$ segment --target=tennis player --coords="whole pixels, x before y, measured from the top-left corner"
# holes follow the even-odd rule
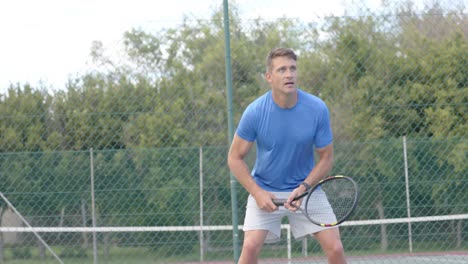
[[[249,192],[243,228],[244,238],[239,264],[257,263],[263,244],[280,240],[281,223],[282,217],[288,217],[292,232],[297,240],[311,233],[319,242],[328,259],[328,263],[341,264],[346,262],[338,228],[324,228],[311,223],[302,213],[296,212],[301,201],[293,202],[294,206],[289,205],[293,198],[303,193],[329,174],[333,164],[333,148],[329,114],[326,104],[319,98],[302,90],[297,87],[297,57],[293,50],[286,48],[276,48],[267,55],[267,70],[264,77],[272,89],[253,101],[245,110],[239,123],[228,154],[228,166],[241,185]],[[251,172],[244,159],[256,142],[256,162]],[[283,206],[278,207],[272,202],[273,198],[287,198],[288,202]],[[314,165],[314,152],[318,154],[319,161]],[[334,214],[325,208],[323,213]]]

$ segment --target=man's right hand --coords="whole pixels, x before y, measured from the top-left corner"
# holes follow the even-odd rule
[[[277,206],[273,203],[273,199],[277,198],[271,193],[264,190],[260,190],[253,194],[252,194],[259,208],[268,212],[272,212],[278,210],[278,206]]]

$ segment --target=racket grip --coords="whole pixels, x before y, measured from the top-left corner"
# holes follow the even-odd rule
[[[272,200],[275,205],[278,206],[283,206],[287,201],[287,199],[274,199]]]
[[[276,206],[280,206],[284,205],[287,201],[287,199],[274,199],[272,200],[273,202]],[[296,201],[304,197],[309,193],[307,192],[304,193],[294,198],[292,201]]]

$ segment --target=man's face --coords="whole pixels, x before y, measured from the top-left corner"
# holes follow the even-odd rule
[[[297,73],[297,68],[296,61],[287,57],[277,57],[272,60],[272,65],[269,71],[265,74],[265,78],[272,88],[273,92],[279,92],[284,94],[288,94],[296,91]]]

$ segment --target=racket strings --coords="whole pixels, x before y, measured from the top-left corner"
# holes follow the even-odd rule
[[[353,209],[357,193],[355,186],[351,181],[340,179],[342,180],[333,180],[324,182],[320,187],[320,190],[314,190],[308,198],[306,205],[307,207],[305,211],[309,218],[315,222],[320,223],[333,223],[342,220],[348,216]]]

